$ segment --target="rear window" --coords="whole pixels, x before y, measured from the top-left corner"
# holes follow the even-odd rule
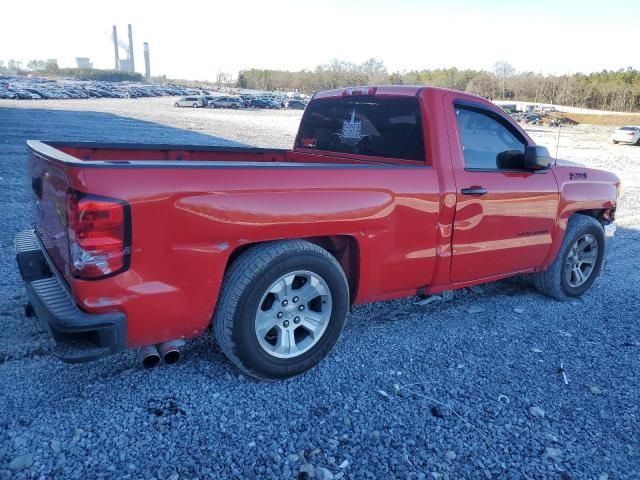
[[[637,130],[636,129],[636,127],[626,126],[621,128],[620,129],[620,130],[633,131]]]
[[[358,96],[316,100],[309,103],[302,119],[295,147],[324,151],[419,161],[423,162],[425,158],[420,108],[417,98]]]

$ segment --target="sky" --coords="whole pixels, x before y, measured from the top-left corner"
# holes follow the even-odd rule
[[[335,58],[356,63],[372,58],[382,59],[389,71],[454,67],[490,70],[496,61],[506,60],[519,71],[560,74],[632,67],[640,70],[640,0],[483,0],[367,0],[309,0],[179,1],[113,0],[103,2],[68,0],[32,0],[28,2],[3,2],[0,35],[0,60],[56,59],[61,67],[75,67],[74,57],[89,57],[96,68],[114,68],[114,54],[111,36],[112,26],[117,25],[119,38],[127,43],[127,24],[132,23],[136,71],[144,72],[142,42],[150,42],[151,75],[166,75],[170,78],[213,80],[220,71],[236,76],[240,69],[257,68],[294,70],[312,69]],[[119,57],[127,57],[122,49]]]

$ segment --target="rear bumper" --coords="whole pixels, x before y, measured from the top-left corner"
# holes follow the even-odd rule
[[[125,350],[127,343],[127,329],[126,316],[120,312],[114,312],[99,314],[89,314],[79,309],[72,297],[66,283],[56,270],[34,231],[28,230],[15,235],[16,260],[32,306],[42,326],[49,331],[56,342],[55,354],[62,360],[69,363],[76,363],[92,361]]]

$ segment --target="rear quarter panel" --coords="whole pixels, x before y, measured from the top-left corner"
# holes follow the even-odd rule
[[[97,281],[72,281],[71,287],[84,310],[95,312],[122,309],[129,319],[129,346],[139,346],[169,339],[196,336],[205,330],[211,319],[227,262],[233,251],[244,245],[272,240],[344,234],[356,240],[359,252],[360,280],[355,302],[363,302],[415,293],[416,287],[428,283],[434,269],[440,196],[436,170],[424,166],[306,167],[270,165],[266,167],[216,168],[121,168],[117,167],[79,168],[80,190],[125,200],[131,205],[132,229],[131,269],[114,277]]]

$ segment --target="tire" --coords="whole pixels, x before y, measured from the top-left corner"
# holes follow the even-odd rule
[[[619,142],[615,140],[612,140],[613,145],[614,144],[618,144]]]
[[[173,106],[175,107],[179,107],[179,105],[176,101],[176,104],[175,102]]]
[[[568,300],[583,295],[592,285],[602,271],[605,252],[605,241],[604,230],[601,224],[595,219],[586,215],[576,214],[570,218],[561,247],[556,257],[547,270],[532,274],[532,281],[537,290],[543,294],[559,300]],[[592,260],[593,264],[589,266],[585,263],[585,271],[579,266],[578,268],[586,278],[582,283],[572,271],[576,272],[573,252],[574,247],[579,249],[580,246],[586,246],[586,250],[581,253],[581,261]],[[593,251],[595,243],[597,250]]]
[[[196,103],[195,102],[192,106],[194,107],[192,108],[198,108],[198,104]]]
[[[233,104],[231,105],[231,109],[237,109],[238,107],[237,105]]]
[[[317,365],[335,345],[343,329],[350,304],[348,283],[342,268],[333,256],[319,246],[303,240],[289,240],[264,243],[251,248],[240,254],[225,274],[213,320],[214,335],[221,350],[236,366],[249,375],[265,379],[283,379],[297,375]],[[316,330],[313,336],[306,327],[311,326]],[[258,318],[264,320],[263,328],[259,328]],[[288,345],[286,339],[294,341]]]

